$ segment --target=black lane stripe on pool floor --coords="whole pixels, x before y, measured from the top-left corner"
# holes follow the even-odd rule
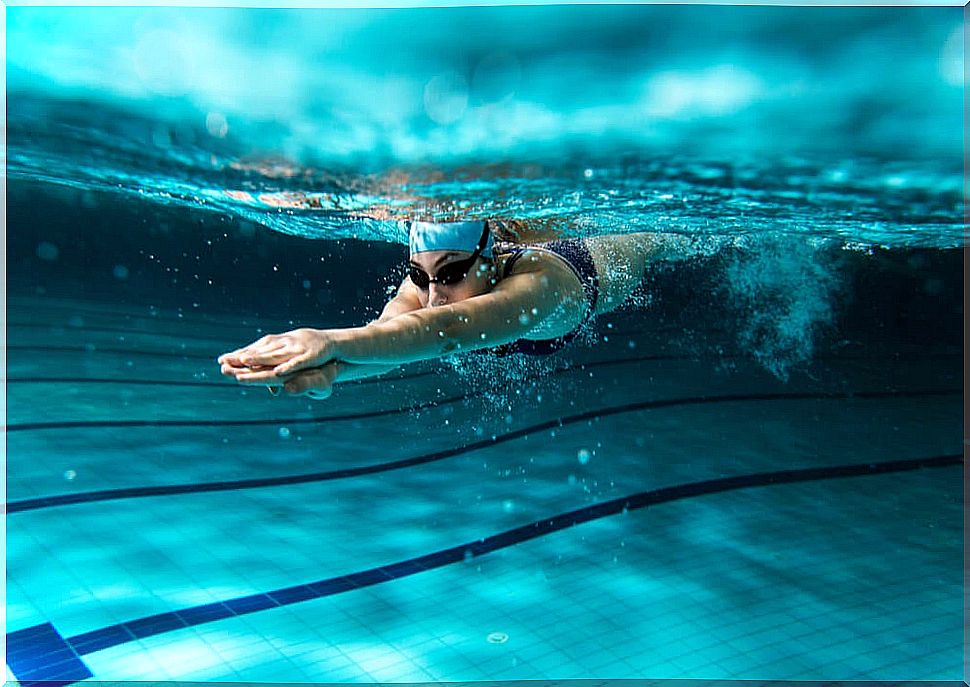
[[[68,377],[9,377],[6,381],[8,385],[13,384],[35,384],[46,383],[69,384],[108,384],[131,385],[204,387],[217,388],[225,390],[243,390],[245,386],[226,381],[194,381],[172,380],[112,378],[98,378],[88,377],[84,378]],[[341,386],[354,386],[363,384],[386,383],[414,379],[437,374],[434,370],[405,375],[368,378],[341,383]],[[259,388],[254,385],[249,388]]]
[[[66,384],[125,384],[209,387],[233,390],[244,388],[227,380],[213,382],[112,378],[97,378],[16,376],[7,378],[7,384],[61,383]],[[612,358],[572,364],[551,369],[548,375],[557,375],[572,371],[582,371],[588,368],[611,366],[642,362],[675,361],[679,360],[697,362],[708,360],[717,360],[747,357],[742,355],[721,355],[714,357],[707,357],[691,354],[656,354],[621,358]],[[406,373],[393,376],[381,376],[340,383],[342,387],[404,381],[440,374],[440,370],[435,369],[414,373]],[[31,428],[43,428],[48,426],[44,423],[28,423]],[[148,352],[140,352],[139,355],[148,355]]]
[[[73,505],[111,500],[282,486],[355,477],[406,468],[433,462],[497,445],[539,432],[611,415],[670,407],[716,403],[765,401],[875,399],[962,395],[961,389],[938,389],[930,390],[896,392],[850,392],[735,395],[692,397],[641,402],[599,409],[540,423],[491,438],[465,445],[410,458],[360,467],[298,475],[287,475],[276,477],[189,484],[123,488],[60,495],[13,501],[6,504],[5,512],[9,514],[60,506]]]
[[[96,384],[203,387],[219,388],[227,390],[242,388],[238,385],[227,381],[200,382],[196,381],[125,378],[15,376],[6,378],[7,385],[56,383],[73,385]],[[557,375],[567,372],[641,362],[675,361],[710,362],[728,359],[752,359],[747,354],[725,354],[711,355],[685,354],[661,354],[580,362],[552,369],[548,374]],[[901,352],[878,355],[818,355],[813,359],[818,361],[879,360],[903,361],[951,359],[964,356],[962,352]],[[408,373],[395,376],[380,376],[339,383],[341,387],[352,388],[352,386],[404,381],[440,374],[438,369],[414,373]]]
[[[143,420],[91,421],[71,421],[40,423],[14,423],[7,426],[6,431],[37,431],[67,429],[89,429],[151,427],[178,427],[187,428],[198,427],[209,428],[243,426],[320,424],[330,422],[368,419],[391,415],[405,414],[472,399],[475,395],[463,395],[428,401],[405,407],[326,416],[286,418],[261,418],[226,420]],[[262,387],[252,386],[253,391],[260,391]]]
[[[49,622],[7,634],[7,662],[16,677],[30,676],[31,680],[62,679],[65,664],[75,671],[85,667],[78,657],[168,632],[351,591],[402,578],[480,556],[584,523],[629,511],[688,498],[747,488],[852,477],[877,475],[922,469],[958,466],[964,461],[960,453],[917,459],[777,471],[694,482],[642,492],[564,513],[483,538],[421,556],[354,573],[271,591],[149,616],[87,632],[59,641],[34,642],[34,637],[61,638]]]

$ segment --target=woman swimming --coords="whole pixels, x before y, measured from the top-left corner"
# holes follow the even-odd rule
[[[521,244],[495,241],[495,236],[510,235],[510,223],[490,220],[446,223],[412,222],[409,228],[409,272],[378,318],[365,326],[339,329],[301,329],[267,336],[218,358],[223,374],[245,384],[267,385],[274,395],[281,388],[289,394],[328,398],[335,383],[383,374],[403,364],[466,351],[486,351],[500,355],[517,352],[541,356],[564,347],[594,316],[618,308],[639,285],[648,261],[668,257],[671,237],[642,233]]]

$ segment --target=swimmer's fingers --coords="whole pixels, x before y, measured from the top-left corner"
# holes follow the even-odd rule
[[[268,343],[272,341],[275,335],[266,335],[248,345],[223,354],[217,358],[217,363],[222,364],[227,362],[230,364],[239,367],[244,365],[242,359],[245,355],[263,347]]]
[[[239,357],[242,362],[246,364],[269,364],[263,361],[268,357],[279,356],[282,352],[292,348],[294,343],[291,338],[286,335],[278,335],[261,344],[252,344],[242,351]]]
[[[278,343],[256,349],[249,347],[221,355],[216,361],[221,365],[229,365],[237,368],[267,366],[271,367],[295,355],[292,348],[287,348],[286,344]]]
[[[227,363],[222,363],[220,370],[223,375],[229,377],[238,378],[239,374],[244,374],[255,371],[263,371],[273,369],[270,367],[255,367],[231,365]]]
[[[218,362],[238,367],[282,366],[277,368],[278,373],[294,372],[309,367],[316,367],[333,359],[333,337],[329,332],[303,328],[278,335],[269,335],[246,347],[220,357]]]
[[[298,347],[289,345],[244,354],[241,359],[244,364],[250,366],[258,366],[273,367],[290,360],[302,353],[302,349]]]
[[[278,374],[289,374],[304,369],[323,366],[336,358],[336,344],[334,332],[327,330],[302,329],[290,333],[292,337],[292,345],[287,351],[293,353],[283,360],[276,360],[277,365],[275,369]],[[264,359],[265,364],[272,364],[272,360]]]
[[[236,367],[242,367],[243,364],[240,358],[240,351],[235,351],[222,354],[217,359],[217,363],[221,365],[228,365]]]
[[[328,361],[324,359],[317,361],[326,346],[327,338],[322,332],[308,328],[302,328],[282,334],[270,336],[264,343],[250,345],[247,351],[238,357],[245,365],[279,365],[297,358],[304,359],[308,355],[315,360],[317,365]]]
[[[319,366],[319,362],[316,355],[309,351],[301,354],[289,360],[277,365],[274,369],[277,374],[290,374],[310,367]]]
[[[276,373],[272,367],[262,367],[257,369],[247,369],[247,371],[239,371],[234,375],[238,383],[245,384],[280,386],[286,381],[283,376]]]

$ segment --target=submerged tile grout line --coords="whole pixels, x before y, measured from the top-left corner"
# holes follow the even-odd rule
[[[877,475],[923,469],[955,466],[963,463],[963,454],[950,454],[926,458],[777,471],[694,482],[641,492],[546,518],[503,532],[421,556],[378,567],[313,582],[149,616],[87,632],[64,639],[49,622],[7,634],[7,663],[23,687],[62,687],[93,676],[80,657],[84,655],[168,632],[351,591],[402,578],[480,556],[597,519],[687,498],[747,488],[852,477]]]
[[[309,418],[257,420],[217,421],[189,421],[179,420],[157,421],[80,421],[17,423],[7,425],[6,431],[17,431],[93,427],[184,426],[232,426],[244,424],[268,424],[280,422],[298,423],[378,417],[395,412],[409,412],[422,408],[423,405],[382,411],[370,411],[366,413]],[[80,378],[62,377],[50,378],[28,377],[19,378],[15,377],[6,379],[7,384],[28,383],[58,383],[81,384],[85,383],[124,384],[207,387],[238,390],[240,386],[225,382],[203,382],[163,380],[134,380],[103,378]],[[652,355],[605,359],[566,365],[547,371],[551,377],[573,371],[584,371],[588,368],[605,367],[641,362],[686,360],[693,361],[735,359],[748,357],[741,354],[720,355],[715,357],[699,355],[678,354],[674,355]],[[402,382],[437,374],[434,369],[421,372],[397,376],[358,380],[348,383],[349,386]],[[955,357],[963,353],[938,353],[929,355],[920,353],[919,358]],[[855,359],[851,356],[833,356],[837,360]],[[460,399],[442,399],[439,404],[450,403]],[[818,360],[828,360],[830,356],[817,356]],[[901,356],[897,354],[890,356],[897,360]],[[870,360],[873,356],[859,356]]]
[[[216,329],[221,337],[245,337],[263,330],[272,325],[259,325],[255,323],[244,331],[240,331],[240,326],[236,321],[229,325],[213,325],[210,321],[204,320],[193,321],[182,318],[162,318],[139,315],[126,315],[130,317],[137,317],[147,320],[147,324],[167,323],[181,325],[180,329],[176,330],[157,332],[165,336],[183,336],[188,339],[201,340],[214,340],[209,338],[183,334],[184,328],[203,325]],[[103,332],[127,334],[151,334],[155,332],[139,329],[105,326],[74,326],[67,324],[9,321],[8,327],[31,329],[61,330],[76,332]],[[649,331],[664,333],[674,331],[681,331],[685,328],[679,324],[663,324]],[[723,328],[715,327],[694,328],[689,331],[713,333],[724,332]],[[608,327],[610,334],[628,335],[637,331],[613,329]],[[291,323],[286,324],[278,323],[280,328],[304,326]],[[105,317],[104,313],[95,312],[87,315],[93,317]],[[613,324],[604,319],[603,324]],[[343,326],[356,326],[351,324]]]
[[[6,380],[8,384],[34,383],[103,384],[130,384],[205,387],[221,388],[235,390],[240,387],[229,382],[205,382],[174,380],[157,380],[147,379],[133,380],[121,378],[32,377],[11,377]],[[704,356],[689,354],[669,354],[667,355],[652,355],[623,358],[612,358],[568,365],[548,371],[553,375],[577,369],[582,370],[588,367],[597,367],[648,361],[705,360]],[[385,377],[357,380],[346,384],[353,386],[411,380],[436,374],[436,370],[426,371],[390,377]],[[717,360],[745,357],[740,355],[718,355]],[[33,351],[42,350],[37,348],[26,347]],[[148,356],[151,352],[139,352]],[[206,360],[215,361],[210,357],[205,357]]]
[[[210,427],[252,426],[286,424],[322,424],[327,422],[359,420],[413,412],[470,399],[476,395],[463,395],[429,401],[405,407],[318,417],[311,417],[222,420],[137,420],[71,421],[39,423],[15,423],[7,425],[6,432],[23,431],[37,431],[61,429],[89,429],[147,427]],[[254,384],[253,389],[262,389]]]
[[[98,353],[106,353],[122,355],[214,361],[213,355],[193,352],[142,350],[130,348],[109,348],[97,346],[54,346],[48,345],[40,346],[16,344],[11,344],[6,347],[8,351],[17,351],[34,353],[40,351],[89,354]],[[721,353],[717,355],[687,354],[656,356],[648,356],[647,359],[695,359],[712,360],[750,358],[750,354],[738,353]],[[963,353],[957,352],[927,353],[919,352],[914,354],[889,354],[882,357],[905,358],[914,356],[931,358],[946,357],[954,357]],[[869,359],[875,357],[871,355],[848,356],[844,355],[816,355],[813,360],[836,359]],[[64,379],[76,382],[85,382],[86,378],[24,378],[20,380],[14,378],[10,381],[58,381]],[[618,338],[622,337],[637,336],[645,332],[639,331],[620,332],[616,331],[608,331],[603,335]],[[660,333],[662,330],[650,330],[650,334]],[[585,364],[601,364],[603,360]],[[116,380],[101,380],[123,382],[127,380],[120,379]]]
[[[161,427],[209,427],[263,425],[284,423],[293,424],[309,424],[336,421],[358,420],[401,413],[407,413],[466,400],[483,394],[468,394],[462,396],[439,399],[406,407],[308,418],[279,418],[214,421],[210,420],[110,420],[11,423],[6,426],[6,431],[37,431],[74,428]],[[240,386],[224,382],[187,382],[139,380],[53,378],[15,378],[5,380],[9,383],[55,382],[60,383],[105,383],[210,387],[236,391]],[[661,360],[696,360],[694,356],[652,355],[638,357],[587,362],[577,366],[569,365],[548,371],[550,376],[558,375],[572,371],[584,371],[588,368]],[[394,377],[382,377],[348,382],[349,386],[402,382],[435,375],[437,371],[430,370]],[[262,388],[254,384],[251,388]]]
[[[7,322],[8,328],[37,329],[56,332],[57,334],[70,332],[75,333],[91,332],[140,336],[159,336],[170,337],[184,340],[201,341],[220,343],[226,335],[222,333],[218,336],[203,336],[186,333],[182,330],[174,331],[161,331],[104,326],[75,326],[68,324],[53,325],[47,324],[24,322]],[[189,325],[193,323],[185,323]]]
[[[9,514],[55,507],[129,498],[135,498],[271,487],[348,478],[396,470],[437,461],[511,441],[536,432],[557,428],[584,421],[630,412],[680,406],[730,402],[862,399],[909,398],[963,394],[961,389],[932,389],[918,391],[801,393],[706,396],[646,401],[599,409],[539,423],[488,439],[419,456],[378,464],[338,470],[277,477],[190,484],[124,488],[66,494],[13,501],[5,504],[5,512]],[[309,418],[304,422],[319,422],[320,420]],[[449,401],[461,400],[466,397],[458,397]]]
[[[171,386],[205,386],[237,389],[237,385],[227,382],[195,382],[187,381],[143,379],[134,380],[121,378],[115,379],[107,377],[7,377],[7,384],[47,384],[52,383],[75,384],[155,384]],[[557,374],[571,370],[622,364],[663,360],[727,360],[747,357],[741,354],[725,354],[714,356],[683,354],[675,354],[634,356],[630,358],[612,358],[569,365],[551,370],[550,374]],[[168,357],[191,358],[210,361],[215,365],[215,359],[210,356],[170,353],[155,353],[151,351],[129,351],[118,349],[103,349],[96,349],[104,353],[147,355],[156,355]],[[434,369],[395,377],[381,377],[377,379],[364,379],[348,383],[353,386],[414,379],[434,374]],[[35,352],[43,350],[56,350],[63,351],[67,348],[32,347],[26,346],[21,348]],[[73,351],[88,352],[80,348],[69,348]],[[958,354],[946,354],[949,358]],[[17,347],[7,346],[8,350]]]
[[[237,315],[220,314],[224,321],[214,323],[209,318],[196,318],[172,311],[158,311],[154,314],[119,310],[115,304],[111,304],[107,310],[62,305],[61,312],[52,312],[49,308],[45,316],[65,318],[76,316],[84,318],[105,318],[116,322],[120,319],[139,320],[152,324],[160,323],[184,326],[197,326],[202,325],[224,329],[237,328],[250,326],[248,317],[253,319],[252,329],[269,326],[282,328],[299,326],[290,322],[272,321],[267,317],[256,314],[245,315],[240,319]],[[64,326],[49,321],[44,323],[29,323],[28,326],[55,327]],[[24,310],[24,304],[16,303],[13,310]],[[22,296],[11,296],[10,300],[22,301],[26,298]],[[24,326],[24,322],[14,322],[14,326]],[[85,330],[87,326],[81,326],[76,329]],[[27,297],[30,300],[41,300]]]
[[[82,346],[41,346],[19,345],[8,345],[6,350],[35,353],[39,351],[58,352],[68,352],[88,354],[97,353],[107,353],[123,355],[203,360],[211,361],[215,364],[214,356],[188,352],[140,350],[128,348],[124,349],[96,347],[89,348]]]
[[[205,387],[232,389],[238,389],[236,385],[224,382],[205,382],[173,380],[77,377],[7,377],[7,384],[63,383],[68,384],[109,384]],[[588,361],[551,370],[549,374],[557,374],[571,370],[647,361],[713,361],[743,359],[752,359],[747,355],[739,353],[711,356],[700,354],[679,354],[655,355]],[[817,355],[812,360],[870,360],[888,358],[895,360],[909,360],[915,358],[923,360],[932,360],[962,357],[962,351],[928,353],[924,352],[910,353],[891,353],[880,356],[872,355]],[[409,374],[404,374],[394,377],[384,377],[356,380],[343,384],[343,386],[352,386],[410,380],[436,374],[434,370]]]

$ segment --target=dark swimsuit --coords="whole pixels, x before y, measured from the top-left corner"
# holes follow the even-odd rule
[[[564,259],[576,275],[582,285],[586,297],[587,307],[581,322],[575,329],[562,336],[550,339],[538,340],[521,339],[483,351],[502,356],[514,353],[522,353],[528,355],[547,355],[559,350],[571,342],[595,315],[599,292],[599,280],[591,255],[583,239],[562,239],[531,245],[517,245],[507,251],[509,255],[504,266],[503,278],[509,276],[516,261],[530,248],[537,248],[552,252]]]

